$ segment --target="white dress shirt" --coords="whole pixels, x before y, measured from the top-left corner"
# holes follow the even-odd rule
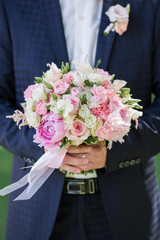
[[[103,0],[60,0],[61,11],[66,41],[69,58],[69,61],[77,60],[82,61],[86,60],[90,63],[92,67],[94,67],[97,42],[100,22],[102,9]]]
[[[90,63],[92,67],[94,67],[98,35],[101,16],[103,0],[59,0],[61,8],[64,30],[66,41],[69,60],[71,62],[74,60],[80,61],[84,61],[86,60]],[[85,176],[81,174],[66,175],[66,177],[81,178],[89,178],[98,177],[95,170],[91,175],[90,173]],[[73,68],[72,64],[70,68]]]

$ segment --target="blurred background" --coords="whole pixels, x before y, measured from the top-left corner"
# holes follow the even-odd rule
[[[12,155],[4,149],[1,146],[0,149],[0,189],[6,186],[10,183],[10,177],[12,165]],[[5,234],[6,222],[7,212],[8,196],[4,196],[6,197],[0,197],[0,240],[5,240]],[[156,157],[155,164],[156,162],[156,167],[157,177],[159,185],[159,192],[160,190],[160,155],[159,153]]]

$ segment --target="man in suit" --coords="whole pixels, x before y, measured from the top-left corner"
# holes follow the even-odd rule
[[[97,0],[97,11],[101,11],[101,18],[98,24],[98,28],[94,62],[102,60],[100,67],[115,74],[117,78],[126,80],[134,97],[142,99],[144,110],[143,116],[139,121],[138,129],[136,131],[134,124],[123,144],[115,143],[110,151],[98,145],[96,150],[92,147],[87,149],[83,147],[71,149],[62,165],[64,169],[71,167],[73,172],[82,168],[89,169],[94,165],[96,172],[96,181],[91,179],[95,190],[87,194],[78,194],[71,195],[66,187],[67,178],[57,169],[49,178],[40,189],[30,200],[13,202],[16,197],[21,193],[22,189],[12,193],[9,200],[7,230],[7,240],[16,240],[79,239],[140,240],[160,240],[160,209],[157,183],[153,156],[160,151],[160,12],[160,5],[159,0]],[[43,154],[43,150],[33,143],[34,130],[24,126],[20,132],[12,120],[5,119],[5,115],[13,115],[14,109],[21,108],[20,103],[24,101],[22,92],[33,82],[34,76],[40,76],[42,71],[46,71],[46,63],[54,62],[60,67],[62,61],[67,62],[72,54],[67,52],[70,42],[70,50],[72,45],[66,34],[68,27],[73,30],[71,26],[65,26],[65,10],[63,10],[63,1],[54,0],[0,0],[0,139],[0,144],[14,154],[13,163],[12,182],[17,181],[29,171],[19,169],[34,163]],[[118,3],[124,7],[130,2],[131,10],[127,31],[121,36],[112,31],[106,38],[103,33],[110,20],[105,14],[109,7]],[[81,155],[86,154],[87,162],[83,164]],[[155,101],[151,103],[151,93],[155,93]],[[90,6],[86,11],[86,15],[91,10]],[[72,5],[75,1],[71,1],[67,3]],[[97,150],[100,154],[98,162]],[[103,4],[102,11],[99,1]],[[82,6],[86,9],[84,1]],[[91,59],[93,64],[94,54]],[[91,156],[94,152],[95,158]],[[95,15],[97,20],[99,15]]]

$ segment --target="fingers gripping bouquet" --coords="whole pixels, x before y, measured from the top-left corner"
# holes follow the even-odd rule
[[[14,115],[11,116],[20,128],[25,125],[36,128],[36,133],[34,136],[34,140],[40,147],[44,147],[48,150],[33,166],[28,174],[18,182],[11,185],[4,189],[0,190],[0,195],[4,195],[17,189],[29,183],[28,187],[24,191],[16,200],[22,200],[31,198],[56,168],[60,168],[62,162],[67,152],[67,148],[71,145],[77,146],[83,143],[90,145],[95,144],[99,141],[107,142],[107,146],[110,150],[112,146],[112,142],[124,142],[123,137],[129,133],[132,119],[136,121],[136,128],[138,123],[137,120],[143,113],[135,109],[142,109],[138,103],[140,100],[131,98],[130,89],[125,87],[126,82],[122,80],[114,80],[114,76],[103,70],[98,68],[92,69],[88,62],[75,62],[75,71],[69,71],[69,64],[62,64],[62,68],[58,69],[54,63],[48,65],[50,69],[44,73],[41,78],[37,77],[34,85],[30,85],[24,92],[25,103],[22,104],[25,113],[16,110]]]

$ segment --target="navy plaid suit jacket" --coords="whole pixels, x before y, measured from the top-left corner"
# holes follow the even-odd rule
[[[108,70],[111,74],[115,73],[117,78],[126,80],[135,98],[140,98],[144,107],[144,114],[139,123],[138,130],[132,129],[122,145],[118,143],[114,144],[112,150],[108,151],[107,170],[103,175],[98,171],[101,195],[110,226],[117,240],[160,240],[160,212],[158,190],[155,173],[154,161],[153,156],[160,151],[160,5],[159,0],[106,0],[104,2],[97,47],[96,60],[102,59],[100,67]],[[24,165],[29,164],[30,160],[36,161],[44,151],[31,141],[35,130],[24,127],[19,131],[14,122],[4,117],[13,113],[14,109],[21,108],[20,103],[24,101],[23,92],[29,84],[33,84],[34,76],[41,76],[42,71],[46,71],[46,63],[55,62],[60,67],[62,61],[68,61],[68,58],[60,9],[58,0],[0,0],[0,144],[14,154],[13,162],[12,183],[21,178],[29,170],[20,170]],[[50,177],[36,194],[30,200],[13,202],[13,200],[23,189],[10,195],[8,214],[7,235],[7,240],[47,240],[52,232],[61,196],[65,176],[57,170]],[[102,34],[109,22],[108,17],[103,13],[112,5],[118,3],[123,6],[130,2],[131,8],[130,19],[127,32],[120,36],[112,32],[106,37]],[[155,93],[155,101],[151,104],[151,92]]]

